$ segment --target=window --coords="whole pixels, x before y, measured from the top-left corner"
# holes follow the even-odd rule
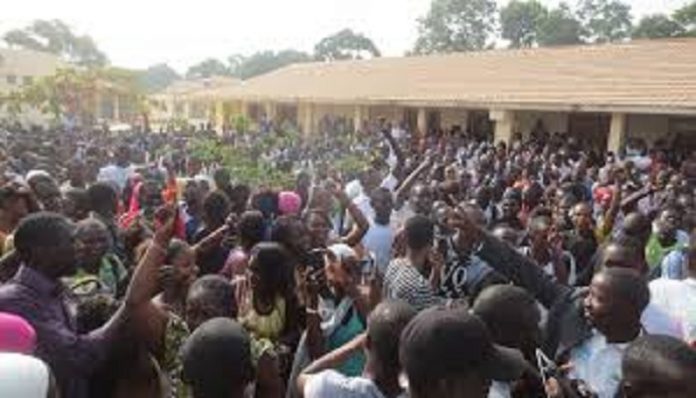
[[[33,82],[33,76],[24,76],[23,79],[23,84],[26,85],[31,85]]]
[[[6,79],[8,84],[11,85],[15,85],[17,81],[17,76],[15,75],[7,75]]]

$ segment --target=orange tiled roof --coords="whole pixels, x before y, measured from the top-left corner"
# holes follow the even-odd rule
[[[227,85],[213,90],[210,95],[217,98],[256,100],[297,101],[362,104],[396,104],[420,106],[450,106],[522,109],[635,111],[661,113],[696,113],[696,39],[671,39],[634,41],[622,44],[577,46],[512,50],[496,50],[421,57],[385,58],[360,61],[296,64],[249,80],[240,85]]]

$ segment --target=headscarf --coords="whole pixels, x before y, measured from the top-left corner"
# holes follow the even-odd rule
[[[279,193],[278,198],[278,204],[279,212],[283,215],[297,215],[301,210],[302,204],[302,200],[300,196],[296,193],[291,191],[284,191]]]
[[[30,356],[14,353],[0,353],[0,397],[44,398],[48,396],[50,384],[50,372],[48,367],[45,363],[38,359]]]
[[[34,329],[23,317],[8,313],[0,313],[0,352],[6,352],[28,354],[32,354],[35,348],[36,340],[36,334]]]

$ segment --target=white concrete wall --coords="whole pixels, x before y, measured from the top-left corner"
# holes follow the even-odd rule
[[[542,120],[543,123],[547,131],[551,133],[558,132],[568,132],[568,114],[564,113],[527,111],[519,111],[515,113],[515,122],[513,128],[513,132],[516,133],[521,132],[526,138],[536,126],[538,120]]]
[[[658,139],[668,137],[669,129],[669,117],[665,115],[627,115],[627,138],[642,138],[649,146]]]

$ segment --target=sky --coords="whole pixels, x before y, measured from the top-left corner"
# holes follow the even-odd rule
[[[14,0],[11,7],[4,7],[0,16],[0,33],[29,24],[34,19],[60,19],[68,23],[78,33],[91,35],[115,66],[141,68],[164,62],[183,73],[188,66],[210,57],[224,59],[233,54],[248,54],[265,49],[278,50],[290,48],[311,52],[315,43],[321,39],[344,28],[350,28],[371,38],[384,55],[399,56],[412,47],[417,35],[417,18],[427,13],[431,0],[163,0]],[[659,12],[671,12],[690,0],[623,0],[632,5],[634,17]],[[547,5],[556,5],[560,0],[540,0]],[[501,6],[510,0],[497,0]]]

